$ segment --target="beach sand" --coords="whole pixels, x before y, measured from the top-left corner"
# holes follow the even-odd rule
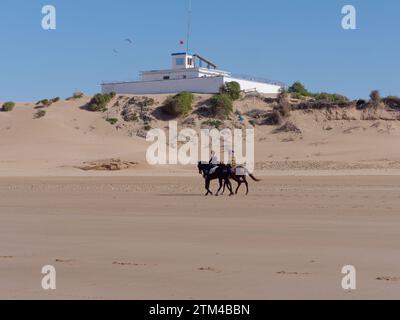
[[[398,299],[400,290],[400,218],[397,211],[400,206],[400,177],[376,176],[265,177],[257,184],[251,183],[251,196],[223,197],[203,197],[202,181],[200,177],[171,177],[7,178],[0,179],[0,208],[1,212],[0,237],[0,298],[78,299],[344,299]],[[45,265],[55,265],[57,272],[57,290],[44,291],[41,287],[41,268]],[[346,265],[354,265],[357,271],[357,291],[347,292],[341,288],[342,267]]]

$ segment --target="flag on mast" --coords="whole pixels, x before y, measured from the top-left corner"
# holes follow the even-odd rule
[[[187,52],[189,52],[190,46],[189,48],[190,42],[191,27],[191,23],[192,5],[192,0],[187,0],[189,1],[188,14],[188,21],[187,38],[187,43],[186,41],[187,48]]]

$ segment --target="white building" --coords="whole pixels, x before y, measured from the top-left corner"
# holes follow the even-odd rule
[[[283,85],[279,83],[247,77],[233,76],[231,73],[219,70],[216,65],[201,56],[185,53],[172,53],[172,68],[167,70],[159,70],[145,71],[140,73],[141,81],[131,82],[124,82],[102,83],[102,92],[107,93],[114,92],[120,94],[170,94],[186,91],[197,93],[207,93],[211,94],[219,92],[221,87],[227,82],[235,81],[239,83],[242,90],[246,92],[251,91],[267,94],[278,94]]]

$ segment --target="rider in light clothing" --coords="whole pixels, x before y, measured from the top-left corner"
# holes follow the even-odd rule
[[[205,176],[211,173],[214,168],[218,167],[220,163],[217,155],[215,151],[212,151],[211,154],[211,158],[209,162],[209,169],[204,173],[204,177]]]

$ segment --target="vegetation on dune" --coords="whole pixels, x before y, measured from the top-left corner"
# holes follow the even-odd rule
[[[56,98],[48,99],[44,99],[37,102],[36,105],[42,106],[44,107],[48,107],[52,105],[52,104],[57,102],[61,100],[60,99],[59,97],[54,97]]]
[[[116,118],[108,118],[105,120],[111,124],[111,125],[115,125],[118,121],[118,119]]]
[[[340,103],[349,102],[349,99],[343,95],[326,93],[318,93],[313,95],[313,97],[318,101],[324,101],[336,103]]]
[[[301,82],[294,82],[293,85],[288,88],[288,93],[295,94],[299,96],[308,97],[312,95],[305,87]]]
[[[147,131],[153,130],[152,129],[152,128],[150,124],[149,123],[145,123],[144,126],[144,130]]]
[[[210,101],[212,112],[214,116],[215,117],[219,119],[228,119],[231,114],[233,111],[233,102],[228,94],[215,94],[210,100]]]
[[[46,111],[44,110],[40,110],[36,112],[34,116],[35,119],[43,118],[46,114]]]
[[[323,101],[336,103],[340,103],[349,102],[349,99],[345,96],[333,93],[321,92],[323,93],[313,93],[309,92],[301,82],[294,82],[293,85],[288,88],[288,92],[292,98],[300,100],[304,100],[307,98],[313,99],[319,101]]]
[[[370,101],[369,103],[371,107],[378,108],[380,104],[382,101],[380,93],[378,90],[373,90],[370,95]]]
[[[74,100],[83,98],[84,94],[82,93],[83,92],[78,91],[74,92],[72,96],[66,99],[67,100]]]
[[[291,114],[292,107],[289,101],[289,95],[288,91],[284,88],[282,88],[279,94],[277,99],[277,103],[274,106],[272,112],[266,114],[265,116],[265,120],[262,124],[275,125],[282,125],[285,121],[286,119],[290,117],[290,112]],[[252,113],[254,114],[254,110]]]
[[[387,97],[382,99],[382,102],[387,106],[390,108],[395,109],[400,109],[400,97],[394,96],[389,96]]]
[[[9,102],[5,102],[2,106],[2,111],[5,112],[9,112],[13,110],[15,106],[15,103],[10,101]]]
[[[99,93],[92,97],[91,101],[86,105],[87,110],[94,112],[103,112],[107,111],[107,105],[112,99],[114,95],[112,93],[108,93],[104,94]]]
[[[220,120],[215,119],[213,120],[209,119],[211,120],[209,120],[202,122],[202,125],[208,126],[214,128],[218,129],[222,126],[223,122]]]
[[[226,94],[227,95],[231,98],[232,101],[238,100],[240,98],[241,94],[241,87],[239,83],[234,81],[230,82],[228,82],[223,85],[220,91],[221,91],[222,94]]]
[[[192,110],[192,105],[194,98],[193,94],[190,92],[182,92],[172,97],[170,97],[166,100],[162,109],[168,114],[175,117],[182,116],[189,114]]]

